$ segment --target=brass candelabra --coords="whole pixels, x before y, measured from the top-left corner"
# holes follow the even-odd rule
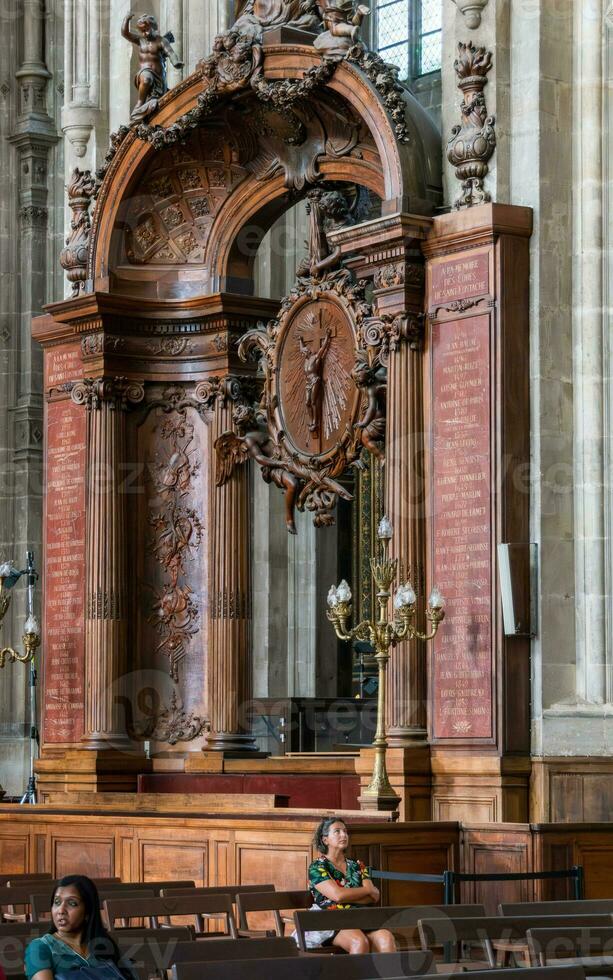
[[[378,527],[378,536],[381,543],[381,557],[371,559],[372,574],[377,588],[378,617],[372,621],[363,621],[353,628],[348,626],[352,613],[352,594],[348,583],[343,580],[338,587],[332,586],[328,594],[328,606],[327,615],[339,639],[349,642],[355,639],[369,641],[374,648],[378,669],[377,727],[374,741],[375,761],[370,783],[360,798],[361,809],[396,810],[400,800],[390,784],[386,766],[387,741],[385,716],[386,710],[386,672],[392,649],[403,640],[419,639],[426,642],[433,640],[445,616],[444,601],[438,588],[432,588],[426,611],[426,617],[431,626],[430,632],[423,633],[418,630],[416,623],[417,596],[410,581],[396,589],[393,601],[393,619],[389,614],[389,604],[398,572],[398,558],[388,558],[388,549],[393,531],[390,521],[384,517]]]
[[[34,590],[38,574],[34,566],[33,553],[28,551],[26,569],[18,570],[10,560],[0,563],[0,625],[9,609],[11,598],[11,590],[23,575],[27,579],[27,593],[26,618],[23,629],[23,654],[8,645],[0,650],[0,669],[8,662],[17,662],[29,665],[30,697],[30,765],[28,783],[20,802],[36,804],[36,784],[34,767],[38,752],[39,738],[37,723],[37,706],[36,693],[37,673],[35,659],[35,654],[41,642],[39,624],[34,612]]]
[[[28,552],[28,567],[22,571],[18,570],[10,560],[0,564],[0,625],[10,606],[11,595],[10,591],[22,575],[28,575],[28,591],[27,612],[22,639],[24,650],[22,654],[9,645],[0,650],[0,668],[4,668],[7,661],[12,662],[29,663],[33,660],[36,650],[40,645],[40,628],[33,610],[33,590],[37,574],[34,569],[32,553]]]

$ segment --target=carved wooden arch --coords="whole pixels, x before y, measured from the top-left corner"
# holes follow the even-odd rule
[[[212,289],[224,290],[232,282],[249,278],[259,243],[276,219],[282,215],[296,200],[289,201],[283,176],[281,175],[263,184],[259,183],[255,188],[252,181],[246,182],[229,198],[216,217],[205,252],[204,261],[210,271]],[[322,163],[321,170],[323,181],[352,183],[363,186],[382,199],[384,193],[382,173],[366,161],[352,158],[341,161]],[[253,228],[253,247],[247,256],[242,254],[239,245],[239,234],[254,219],[257,223]]]
[[[362,161],[353,161],[361,173],[353,179],[380,194],[390,211],[406,208],[419,212],[429,212],[436,201],[439,190],[433,168],[435,138],[430,138],[426,113],[407,91],[405,99],[407,110],[407,127],[411,142],[406,146],[397,140],[393,124],[374,85],[356,65],[344,60],[337,67],[332,77],[320,90],[319,99],[324,100],[327,89],[344,99],[371,134],[379,153],[379,179],[375,182]],[[131,129],[122,141],[112,159],[101,185],[92,223],[87,279],[93,280],[95,288],[107,290],[113,246],[113,235],[120,218],[122,204],[138,183],[139,175],[145,170],[156,151],[151,144],[143,141]],[[265,47],[265,76],[268,81],[299,78],[322,61],[316,51],[302,46],[276,45]],[[166,128],[197,105],[197,99],[203,90],[202,76],[197,72],[164,98],[151,124]],[[227,249],[218,249],[214,267],[216,276],[223,276],[228,259]],[[326,164],[328,179],[352,180],[350,176],[332,173]],[[207,249],[215,255],[215,243],[209,242]]]

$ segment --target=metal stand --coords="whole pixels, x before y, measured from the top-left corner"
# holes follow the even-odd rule
[[[35,762],[38,756],[39,742],[39,734],[37,726],[37,702],[36,693],[37,673],[34,660],[30,661],[30,764],[28,784],[25,792],[20,800],[20,804],[36,804],[36,780],[34,768]]]

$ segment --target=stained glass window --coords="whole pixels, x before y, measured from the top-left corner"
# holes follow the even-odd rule
[[[441,38],[442,0],[379,0],[377,7],[377,48],[385,60],[398,66],[401,79],[413,79],[440,69],[441,63]]]

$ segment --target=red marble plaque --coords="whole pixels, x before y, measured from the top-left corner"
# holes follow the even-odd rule
[[[490,318],[485,315],[465,319],[432,324],[432,425],[433,437],[432,476],[433,579],[447,599],[447,617],[435,640],[432,657],[433,738],[489,738],[493,736],[491,546],[492,522],[490,463],[491,430],[490,415]]]
[[[46,405],[46,486],[45,501],[43,662],[44,667],[43,742],[48,743],[71,743],[79,740],[84,731],[84,605],[85,537],[86,410],[66,398]],[[57,386],[81,376],[80,355],[78,349],[48,351],[45,358],[45,387]]]
[[[429,306],[431,310],[455,302],[488,295],[490,291],[489,272],[489,252],[472,252],[456,257],[434,261],[431,266],[431,285]]]

